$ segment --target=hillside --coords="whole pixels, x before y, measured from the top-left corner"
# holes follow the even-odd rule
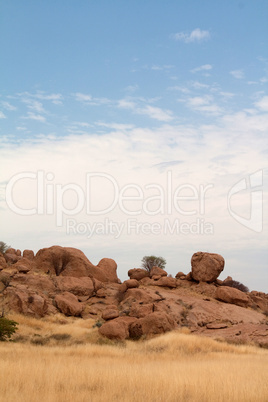
[[[255,291],[245,292],[232,287],[232,277],[220,282],[217,278],[224,268],[224,259],[220,255],[199,252],[194,254],[191,260],[192,270],[186,275],[180,271],[173,279],[162,269],[155,267],[149,273],[143,269],[130,269],[128,274],[130,278],[122,283],[117,276],[117,266],[114,260],[104,258],[95,267],[79,249],[52,246],[38,251],[35,256],[32,250],[21,251],[9,248],[5,253],[0,255],[0,286],[2,309],[7,314],[17,313],[36,318],[40,318],[59,314],[93,320],[99,329],[99,334],[104,337],[117,340],[134,339],[143,339],[186,327],[190,333],[201,335],[234,343],[251,343],[268,348],[268,294]]]

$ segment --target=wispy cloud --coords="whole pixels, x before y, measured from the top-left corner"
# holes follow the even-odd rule
[[[148,105],[143,108],[139,108],[135,111],[139,114],[146,115],[153,119],[166,122],[173,120],[173,116],[171,111],[169,110],[164,110],[158,107]]]
[[[213,68],[212,65],[208,64],[204,64],[206,65],[202,65],[191,70],[190,69],[191,73],[194,73],[202,71],[208,71],[212,69]]]
[[[0,119],[5,119],[6,118],[5,114],[1,111],[0,112]]]
[[[111,101],[107,98],[95,98],[91,96],[93,95],[88,94],[84,94],[79,92],[74,94],[73,95],[76,101],[81,102],[88,105],[97,106],[105,104],[109,104]]]
[[[235,78],[238,79],[242,79],[244,78],[244,74],[243,70],[239,69],[241,70],[234,70],[229,73]]]
[[[32,112],[28,112],[27,115],[28,116],[22,116],[23,119],[26,119],[39,121],[44,123],[45,121],[46,123],[46,118],[43,116],[39,114],[36,114]]]
[[[1,103],[4,108],[9,111],[13,111],[17,110],[17,108],[9,103],[10,102],[2,101]]]
[[[203,95],[205,96],[201,96],[191,97],[186,100],[186,104],[188,108],[192,109],[192,110],[206,113],[214,115],[219,115],[222,111],[222,110],[215,102],[213,96],[209,95]]]
[[[268,96],[263,96],[265,97],[262,97],[259,101],[255,102],[255,106],[260,110],[266,112],[268,112]]]
[[[200,28],[195,28],[191,33],[181,32],[171,35],[173,39],[174,39],[177,41],[182,41],[186,43],[199,42],[210,39],[210,35],[209,31],[205,30],[201,30]]]
[[[142,102],[138,98],[136,103],[132,100],[126,99],[122,99],[118,101],[118,107],[121,108],[132,110],[135,114],[145,115],[155,120],[167,122],[172,120],[173,118],[172,112],[170,110],[166,110],[162,109],[159,107],[153,106],[149,104],[144,105],[144,102]]]

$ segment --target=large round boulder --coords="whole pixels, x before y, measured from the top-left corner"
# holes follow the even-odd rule
[[[107,258],[103,258],[96,266],[91,263],[82,251],[75,248],[56,246],[42,249],[38,251],[34,259],[37,271],[42,271],[53,276],[89,277],[96,279],[102,282],[111,282],[118,283],[118,279],[116,271],[118,266],[114,260]]]
[[[198,252],[193,255],[191,261],[191,275],[194,280],[201,282],[214,282],[218,277],[223,270],[225,262],[223,257],[219,254],[203,252]]]

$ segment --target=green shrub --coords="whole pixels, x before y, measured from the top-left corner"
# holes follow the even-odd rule
[[[153,266],[156,266],[162,269],[164,269],[165,265],[166,265],[166,261],[163,257],[149,256],[144,256],[142,260],[141,266],[146,270],[149,272],[150,272]]]
[[[12,320],[10,320],[5,317],[0,317],[0,341],[5,341],[11,338],[12,335],[16,332],[18,323]]]
[[[2,254],[6,254],[4,253],[11,247],[9,246],[5,243],[2,241],[0,241],[0,251]]]

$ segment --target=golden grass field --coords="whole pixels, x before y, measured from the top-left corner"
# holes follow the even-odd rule
[[[96,328],[92,328],[94,321],[55,316],[42,319],[35,319],[14,314],[8,317],[20,323],[16,336],[17,342],[0,342],[0,400],[7,402],[109,402],[117,401],[132,402],[176,402],[180,401],[225,402],[268,401],[268,350],[242,345],[237,346],[189,334],[187,330],[172,332],[147,341],[117,343],[101,338]]]

